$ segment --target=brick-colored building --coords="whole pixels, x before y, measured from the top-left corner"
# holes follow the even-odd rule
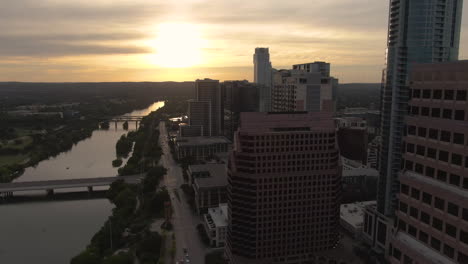
[[[341,168],[334,124],[331,113],[314,113],[296,112],[294,113],[242,113],[240,127],[235,136],[234,149],[231,153],[228,165],[228,208],[229,220],[226,255],[231,264],[309,263],[319,258],[320,254],[336,246],[339,239],[338,231],[340,214],[341,180]]]
[[[416,65],[413,69],[411,81],[411,90],[412,98],[409,103],[409,113],[405,121],[407,129],[404,138],[402,170],[399,175],[400,189],[398,196],[399,206],[396,212],[395,227],[391,241],[389,259],[391,263],[410,263],[415,264],[438,263],[468,263],[468,122],[467,118],[468,106],[467,100],[468,80],[468,60],[458,62]]]

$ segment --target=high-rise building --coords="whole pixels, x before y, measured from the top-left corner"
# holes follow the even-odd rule
[[[222,134],[223,128],[223,115],[224,109],[222,99],[222,94],[220,84],[218,80],[204,79],[202,80],[196,80],[196,101],[201,102],[209,102],[210,106],[209,116],[210,124],[211,128],[209,134],[205,133],[204,132],[204,136],[217,136]],[[190,115],[189,118],[190,121]]]
[[[239,122],[240,114],[242,112],[259,112],[259,89],[258,85],[245,80],[243,81],[226,81],[222,83],[224,106],[224,135],[232,141],[234,133],[237,130]]]
[[[181,127],[181,136],[210,136],[212,128],[211,123],[211,101],[206,101],[188,100],[188,114],[189,118],[188,126]]]
[[[259,103],[260,111],[265,112],[271,111],[271,100],[272,72],[272,68],[270,60],[269,49],[267,48],[256,48],[253,56],[254,70],[254,82],[258,84],[260,88],[259,99],[260,99]]]
[[[273,79],[271,111],[278,112],[310,111],[315,112],[319,112],[321,109],[321,75],[317,72],[308,72],[296,70],[280,70],[275,73]]]
[[[390,248],[390,263],[448,263],[468,263],[468,125],[468,60],[457,62],[413,65],[411,76],[411,99],[409,103],[409,115],[405,118],[406,130],[403,137],[402,168],[399,177],[398,209],[395,214],[395,232],[392,236]]]
[[[294,113],[241,113],[240,129],[235,133],[234,149],[231,153],[228,165],[228,211],[229,219],[226,254],[231,264],[267,264],[316,263],[321,254],[337,245],[339,238],[338,232],[340,212],[341,182],[341,169],[334,122],[330,112],[298,112]]]
[[[292,65],[294,70],[299,70],[309,72],[319,72],[324,78],[330,77],[330,63],[322,62],[317,61],[317,62],[301,64]]]
[[[393,215],[396,204],[396,196],[399,186],[397,178],[402,158],[402,140],[404,128],[404,116],[407,111],[409,97],[408,78],[414,64],[419,63],[425,63],[453,61],[458,59],[461,19],[463,0],[390,0],[386,68],[384,75],[381,104],[382,109],[381,114],[382,147],[380,157],[380,172],[377,210],[386,215]]]

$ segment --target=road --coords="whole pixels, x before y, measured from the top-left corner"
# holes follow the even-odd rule
[[[186,198],[183,191],[179,188],[184,182],[182,171],[181,167],[175,162],[171,154],[169,145],[168,144],[168,133],[164,122],[160,122],[159,126],[160,134],[160,145],[163,150],[163,154],[161,158],[161,163],[168,171],[166,177],[164,177],[164,183],[170,194],[173,210],[172,224],[173,223],[176,240],[177,249],[176,254],[176,260],[180,260],[184,257],[183,248],[188,248],[190,263],[197,264],[203,264],[206,250],[202,242],[196,229],[196,227],[201,221],[199,216],[192,214],[191,207],[186,203]],[[176,198],[174,191],[177,190],[180,197],[180,201]]]

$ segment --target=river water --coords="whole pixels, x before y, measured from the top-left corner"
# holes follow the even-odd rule
[[[24,264],[33,263],[64,264],[69,263],[70,259],[86,247],[92,237],[99,229],[111,213],[113,206],[107,199],[97,199],[95,200],[36,202],[16,204],[6,204],[0,205],[0,264]],[[112,122],[109,130],[95,130],[91,137],[80,142],[69,151],[48,160],[40,162],[36,167],[27,168],[22,176],[14,181],[30,181],[103,177],[117,176],[117,168],[112,167],[111,161],[116,158],[115,149],[115,144],[121,135],[136,128],[135,122],[129,122],[129,131],[122,129],[122,123],[118,123],[117,130]],[[146,115],[164,106],[164,102],[156,102],[148,108],[131,112],[127,115]]]

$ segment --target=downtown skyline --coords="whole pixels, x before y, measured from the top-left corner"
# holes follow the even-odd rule
[[[273,67],[278,69],[287,68],[294,64],[316,61],[327,61],[333,65],[333,71],[341,83],[360,82],[381,82],[381,71],[384,67],[388,17],[388,2],[339,0],[311,4],[305,1],[286,3],[279,1],[236,2],[220,1],[213,3],[209,1],[191,0],[174,3],[135,1],[79,0],[72,3],[59,3],[49,0],[8,1],[0,12],[0,44],[0,81],[65,82],[90,81],[190,81],[207,76],[222,80],[246,79],[252,81],[252,50],[256,47],[269,47]],[[460,59],[468,58],[468,49],[461,45]],[[461,30],[461,44],[468,40],[468,34]],[[463,19],[462,28],[468,23]]]

